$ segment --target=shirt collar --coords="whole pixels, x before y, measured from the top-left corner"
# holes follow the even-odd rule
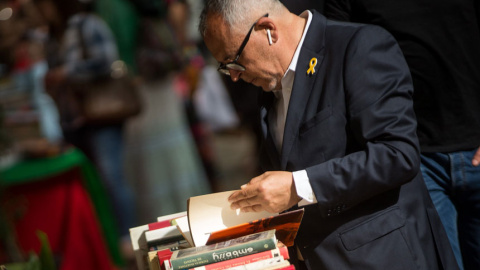
[[[312,19],[312,13],[309,10],[303,11],[300,16],[300,17],[308,19],[305,27],[300,41],[296,49],[293,57],[291,62],[284,75],[281,81],[282,86],[282,90],[276,91],[274,91],[274,93],[278,98],[279,92],[281,92],[285,90],[283,89],[287,89],[291,90],[293,86],[293,81],[296,68],[300,52],[307,32],[311,23]]]

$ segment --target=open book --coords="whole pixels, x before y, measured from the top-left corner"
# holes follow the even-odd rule
[[[235,191],[227,191],[192,197],[188,200],[187,211],[187,216],[176,219],[178,229],[179,229],[191,246],[201,246],[213,244],[242,236],[272,229],[276,229],[276,235],[278,240],[282,242],[287,246],[292,246],[305,211],[303,209],[277,214],[273,214],[265,211],[261,212],[255,212],[243,213],[237,210],[232,210],[228,201],[228,197]]]

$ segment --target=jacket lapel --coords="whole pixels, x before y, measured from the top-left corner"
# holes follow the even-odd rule
[[[313,15],[312,21],[306,36],[301,50],[296,68],[294,82],[291,96],[288,108],[285,126],[282,150],[281,155],[281,169],[286,171],[288,158],[298,133],[309,97],[315,83],[316,79],[323,76],[319,71],[323,61],[324,55],[325,27],[326,19],[315,11],[312,11]],[[308,74],[306,73],[314,66],[315,72]]]

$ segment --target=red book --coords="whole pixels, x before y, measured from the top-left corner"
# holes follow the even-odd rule
[[[221,270],[233,267],[247,264],[275,257],[282,256],[285,260],[289,259],[288,249],[285,245],[280,242],[278,242],[276,249],[266,251],[237,258],[201,266],[194,268],[189,269],[192,270]]]

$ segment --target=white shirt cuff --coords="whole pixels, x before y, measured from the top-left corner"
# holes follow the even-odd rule
[[[301,197],[302,199],[298,204],[299,207],[302,206],[315,203],[317,202],[315,195],[309,182],[309,179],[306,170],[300,170],[302,171],[297,171],[292,173],[295,184],[297,195]]]

